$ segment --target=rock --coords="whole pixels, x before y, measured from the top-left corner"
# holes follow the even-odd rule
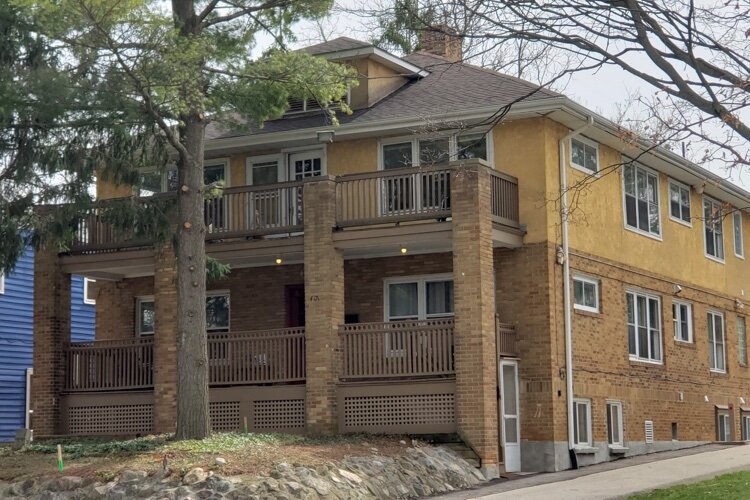
[[[310,476],[303,479],[303,484],[309,487],[314,489],[320,496],[325,496],[329,494],[331,489],[331,484],[325,480],[312,476]]]
[[[147,472],[143,471],[136,471],[126,470],[121,473],[120,477],[119,482],[123,483],[126,482],[141,481],[147,478],[148,476]]]
[[[405,440],[401,440],[398,442],[402,445],[406,445],[407,444]]]
[[[206,473],[201,467],[197,467],[190,470],[183,478],[183,484],[188,485],[204,481],[207,477]]]
[[[363,479],[358,476],[358,475],[343,469],[338,469],[338,473],[345,479],[357,485],[361,484]]]
[[[231,490],[233,486],[232,482],[229,481],[218,476],[215,475],[205,480],[205,485],[207,489],[221,493],[225,493]]]
[[[227,461],[225,458],[221,457],[216,457],[215,460],[216,465],[217,465],[221,466],[226,465]]]

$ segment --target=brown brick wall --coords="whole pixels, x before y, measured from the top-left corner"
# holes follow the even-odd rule
[[[160,433],[174,432],[176,428],[177,412],[177,264],[174,250],[171,245],[165,245],[156,254],[153,282],[155,307],[154,344],[154,409],[153,413],[154,423],[154,431]]]

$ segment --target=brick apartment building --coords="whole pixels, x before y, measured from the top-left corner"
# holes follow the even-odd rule
[[[454,61],[461,52],[451,40],[434,40],[421,52],[398,58],[367,43],[341,38],[308,48],[308,52],[356,67],[362,79],[348,97],[353,110],[336,129],[326,123],[315,100],[294,102],[285,116],[241,133],[211,129],[205,163],[206,181],[225,180],[223,196],[206,202],[207,253],[233,267],[229,277],[207,285],[211,420],[214,429],[326,433],[342,432],[457,433],[477,454],[487,475],[506,470],[557,470],[619,457],[716,441],[746,440],[750,432],[750,370],[747,366],[745,298],[750,272],[743,253],[750,194],[668,151],[623,142],[618,126],[560,95],[514,78]],[[80,223],[79,237],[67,255],[44,250],[36,256],[34,426],[37,435],[169,432],[175,429],[176,388],[175,263],[173,251],[113,230],[102,207]],[[96,342],[69,343],[69,279],[71,272],[97,279]],[[152,192],[174,190],[172,172],[143,172]],[[101,182],[97,189],[101,201],[133,195],[130,190]],[[513,103],[501,123],[492,121],[499,108]],[[561,185],[573,186],[592,179],[563,199]]]

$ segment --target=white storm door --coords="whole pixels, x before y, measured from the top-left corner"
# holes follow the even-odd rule
[[[504,360],[499,363],[498,369],[501,398],[502,442],[505,460],[505,472],[517,472],[521,470],[520,447],[520,429],[518,383],[518,366],[516,361]]]

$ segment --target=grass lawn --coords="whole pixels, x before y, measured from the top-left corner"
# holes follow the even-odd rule
[[[666,489],[659,489],[648,493],[632,496],[630,500],[696,500],[700,499],[743,500],[750,498],[750,471],[742,471],[724,475],[708,480],[692,484],[681,485]]]
[[[160,469],[165,456],[172,471],[183,473],[194,467],[201,467],[225,476],[268,473],[276,465],[282,462],[312,466],[350,456],[377,455],[398,456],[411,444],[409,438],[393,436],[387,437],[353,435],[322,437],[318,438],[284,434],[220,433],[202,441],[174,441],[167,434],[126,439],[88,438],[62,438],[38,440],[21,450],[15,451],[6,446],[0,447],[0,481],[17,481],[21,479],[57,474],[56,461],[57,445],[62,444],[65,468],[63,475],[86,477],[95,477],[100,480],[110,480],[123,470],[142,470],[153,472]],[[223,465],[216,464],[216,457],[223,457],[228,462]]]

